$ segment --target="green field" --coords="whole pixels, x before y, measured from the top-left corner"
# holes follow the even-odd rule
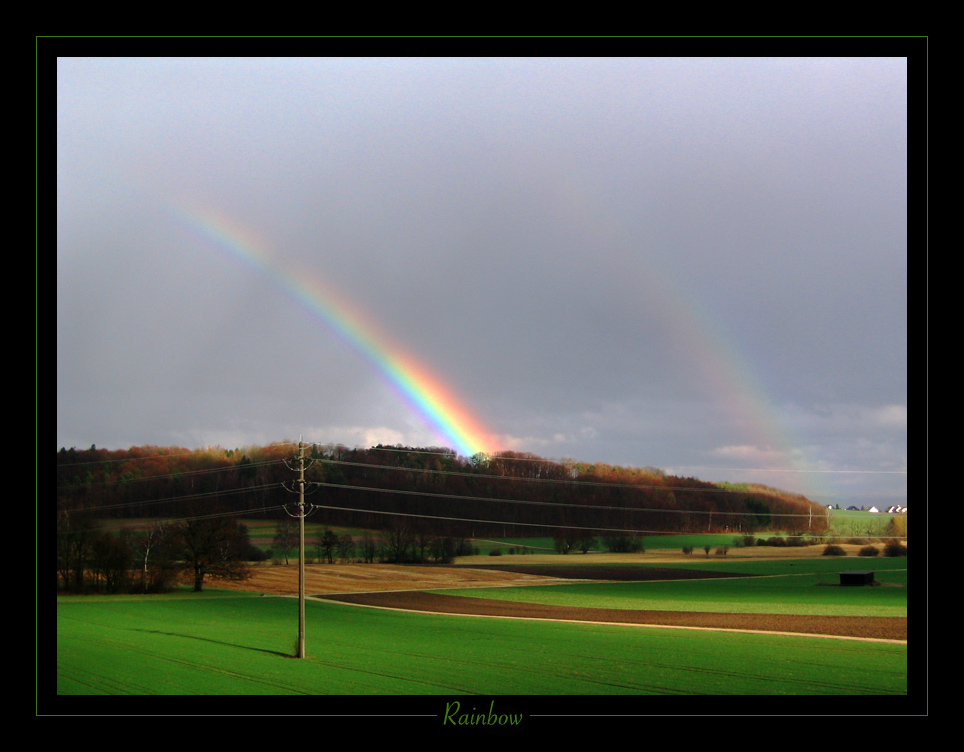
[[[505,588],[482,588],[456,591],[440,590],[436,592],[472,597],[573,607],[730,613],[789,614],[831,616],[874,616],[907,617],[906,588],[868,587],[860,588],[816,587],[822,578],[818,575],[801,576],[753,578],[742,580],[718,579],[714,580],[575,584]]]
[[[830,521],[833,532],[839,535],[872,538],[885,535],[888,527],[892,520],[897,521],[902,529],[906,530],[907,514],[891,514],[884,512],[875,513],[864,511],[836,510],[830,510]]]
[[[292,659],[297,628],[297,600],[213,590],[201,594],[187,593],[146,597],[61,597],[57,605],[57,694],[130,694],[529,695],[823,695],[901,695],[907,693],[907,646],[833,639],[529,621],[412,614],[309,601],[307,605],[307,659]],[[603,597],[598,585],[595,594],[585,588],[579,597]]]
[[[484,588],[436,591],[452,595],[575,607],[732,613],[786,614],[852,616],[907,616],[906,558],[876,559],[871,563],[830,557],[788,561],[700,560],[673,565],[675,569],[718,570],[757,575],[745,578],[563,584],[559,585],[504,588]],[[848,588],[832,586],[839,582],[839,572],[856,568],[874,568],[876,581],[889,586]],[[539,564],[526,568],[533,573],[539,572]]]
[[[716,533],[712,534],[640,536],[644,550],[676,549],[688,545],[698,549],[705,545],[720,546],[733,546],[735,539],[741,537],[730,533],[723,534]],[[505,555],[510,555],[514,548],[515,555],[524,555],[528,553],[548,553],[555,552],[555,543],[552,537],[528,537],[530,538],[486,539],[473,539],[473,545],[477,547],[482,554],[487,554],[494,549],[499,550]],[[602,538],[598,538],[591,550],[597,552],[603,552],[608,550]],[[578,552],[572,552],[569,556],[577,556]]]
[[[704,546],[710,546],[714,549],[722,546],[734,551],[744,545],[745,535],[729,531],[729,533],[705,533],[639,536],[640,541],[645,551],[677,550],[685,546],[693,548],[696,555],[700,555]],[[873,537],[882,535],[892,515],[873,514],[866,512],[854,512],[834,511],[831,518],[835,523],[834,531],[847,538],[852,536]],[[473,543],[483,555],[497,549],[504,555],[555,552],[555,543],[551,537],[532,537],[528,538],[488,539],[473,539]],[[751,534],[755,545],[759,545],[758,541],[773,537],[792,538],[791,534],[780,531],[762,531]],[[590,551],[601,552],[609,551],[603,538],[598,537]],[[578,556],[578,552],[573,551],[568,556]],[[883,547],[883,543],[877,542],[878,547]]]

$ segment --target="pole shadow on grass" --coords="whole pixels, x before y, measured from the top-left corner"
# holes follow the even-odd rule
[[[289,653],[281,651],[252,647],[247,645],[243,645],[191,635],[179,633],[165,632],[159,630],[133,629],[130,631],[138,631],[151,634],[185,638],[238,648],[239,649],[265,653],[282,657],[292,657]]]

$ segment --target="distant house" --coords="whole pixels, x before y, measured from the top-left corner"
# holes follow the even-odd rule
[[[879,511],[875,506],[871,506],[871,508],[867,511],[874,513],[879,513]]]
[[[848,507],[847,506],[847,511],[862,511],[853,505],[852,505]]]
[[[906,507],[899,505],[895,505],[887,509],[888,513],[895,514],[901,514],[906,513]]]

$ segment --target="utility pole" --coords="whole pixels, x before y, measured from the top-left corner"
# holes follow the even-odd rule
[[[305,528],[304,485],[304,450],[303,443],[299,441],[299,544],[300,548],[299,561],[299,635],[298,658],[305,658],[305,549],[304,532]]]
[[[297,658],[305,658],[305,577],[305,518],[307,514],[304,500],[306,483],[304,477],[305,466],[304,445],[300,438],[299,443],[299,454],[296,460],[298,468],[293,468],[287,462],[289,469],[298,470],[298,478],[294,483],[297,487],[297,492],[299,496],[298,507],[298,514],[293,516],[297,516],[299,520],[299,621]],[[284,486],[288,491],[295,492],[295,490]]]

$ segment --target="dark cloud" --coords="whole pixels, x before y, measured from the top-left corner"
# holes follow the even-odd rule
[[[311,431],[314,442],[365,443],[374,437],[423,444],[437,439],[364,357],[276,279],[205,239],[170,207],[208,205],[244,227],[305,278],[321,279],[363,311],[393,345],[429,367],[513,449],[615,464],[702,467],[691,474],[714,479],[753,479],[810,491],[905,495],[906,429],[906,60],[856,59],[380,60],[62,59],[58,71],[58,446],[269,442]],[[825,474],[738,472],[766,469],[809,468]]]

